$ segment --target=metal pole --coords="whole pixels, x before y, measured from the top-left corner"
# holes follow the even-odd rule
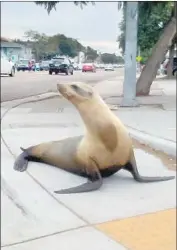
[[[138,8],[138,2],[126,2],[126,25],[125,46],[125,67],[124,76],[123,95],[123,99],[121,105],[122,106],[128,107],[133,106],[137,106],[138,104],[136,100],[136,64],[137,44],[137,28]]]

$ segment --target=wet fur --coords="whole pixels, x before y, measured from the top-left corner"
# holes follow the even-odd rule
[[[44,143],[24,149],[22,153],[17,158],[14,164],[14,169],[21,172],[26,170],[27,168],[28,161],[33,161],[45,163],[59,168],[80,176],[87,177],[88,181],[80,186],[64,190],[56,191],[56,193],[74,193],[91,191],[100,188],[102,184],[102,179],[111,176],[121,169],[128,171],[132,174],[135,180],[139,182],[145,182],[164,181],[173,179],[175,176],[157,177],[141,177],[138,171],[130,137],[124,125],[110,110],[97,93],[93,92],[92,88],[85,84],[60,84],[58,87],[59,92],[67,99],[76,106],[86,126],[86,132],[84,136],[80,136],[69,138],[63,140]]]

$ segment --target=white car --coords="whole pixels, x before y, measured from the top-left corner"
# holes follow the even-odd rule
[[[9,61],[7,57],[5,55],[1,55],[1,72],[0,70],[1,75],[8,75],[12,77],[15,75],[15,67],[13,63]]]
[[[106,65],[105,67],[105,71],[114,71],[114,69],[113,65]]]

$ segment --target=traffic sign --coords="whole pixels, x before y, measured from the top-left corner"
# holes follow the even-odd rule
[[[142,59],[142,57],[141,56],[137,56],[136,59],[139,63]]]

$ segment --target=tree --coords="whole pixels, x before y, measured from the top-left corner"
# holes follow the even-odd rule
[[[170,17],[171,19],[171,14],[173,10],[173,5],[169,2],[139,2],[139,6],[138,10],[139,14],[138,23],[138,45],[141,49],[141,53],[143,53],[148,56],[149,52],[149,50],[151,50],[158,40],[164,28],[169,21]],[[126,1],[123,5],[123,18],[119,26],[121,31],[121,33],[118,39],[119,44],[119,48],[122,49],[122,53],[124,54],[125,50],[125,15]]]
[[[111,64],[109,63],[114,64],[120,64],[124,63],[124,61],[122,57],[118,56],[117,56],[114,54],[107,53],[103,53],[102,55],[101,53],[101,61],[106,64]]]
[[[40,60],[44,58],[45,57],[45,53],[48,42],[48,38],[44,33],[40,34],[39,32],[31,30],[25,32],[25,36],[31,44],[32,48],[32,51],[36,59],[36,60]]]
[[[90,46],[87,46],[85,52],[86,61],[88,62],[89,61],[93,62],[98,56],[97,50],[92,49]]]
[[[60,1],[37,1],[35,2],[37,5],[44,6],[44,7],[47,11],[49,15],[51,11],[53,9],[57,10],[56,9],[56,6],[59,2],[60,4]],[[95,3],[94,2],[86,1],[74,1],[74,3],[76,6],[80,6],[80,8],[84,8],[82,7],[85,6],[89,3],[92,3],[94,5]]]
[[[175,36],[176,24],[172,19],[175,17],[174,12],[174,2],[162,2],[158,1],[156,2],[139,2],[139,8],[138,31],[138,45],[141,50],[141,55],[143,58],[146,65],[143,70],[140,77],[137,82],[137,95],[148,95],[150,91],[150,88],[159,67],[170,44],[171,39]],[[126,4],[123,4],[123,19],[121,25],[120,23],[121,34],[118,38],[119,43],[123,54],[125,49],[125,12]]]
[[[73,57],[77,56],[80,51],[85,52],[88,58],[88,60],[95,60],[96,57],[97,59],[97,51],[93,49],[90,47],[85,47],[81,44],[75,39],[64,36],[66,35],[61,34],[57,34],[53,36],[48,36],[44,33],[40,34],[39,32],[31,30],[25,32],[25,37],[29,40],[27,41],[22,41],[18,40],[18,42],[25,45],[28,44],[32,49],[34,56],[37,61],[39,60],[46,59],[50,59],[56,55],[58,54],[63,55],[70,56],[68,57]]]
[[[158,40],[153,48],[150,56],[137,82],[136,89],[137,96],[138,95],[149,95],[150,91],[150,88],[155,77],[156,77],[157,71],[159,67],[161,62],[162,62],[173,39],[176,35],[176,17],[174,14],[174,6],[168,21],[164,26],[163,30],[161,31],[160,36]],[[176,1],[174,5],[177,5]]]

